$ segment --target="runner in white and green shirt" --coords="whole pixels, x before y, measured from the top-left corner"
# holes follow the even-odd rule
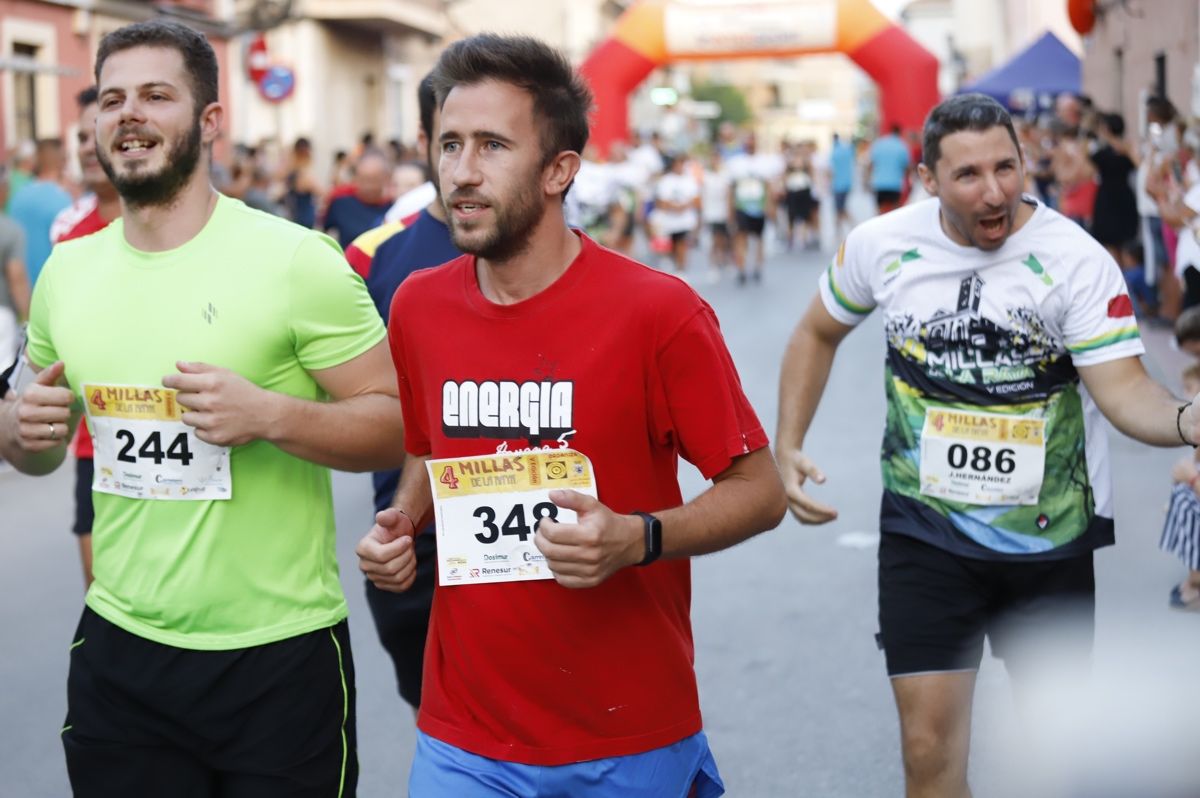
[[[1079,668],[1090,647],[1094,601],[1093,549],[1113,543],[1113,508],[1101,414],[1130,437],[1161,447],[1200,441],[1200,414],[1150,379],[1138,358],[1144,351],[1119,267],[1097,242],[1060,214],[1023,195],[1024,171],[1015,131],[1004,107],[981,95],[963,95],[938,105],[925,123],[922,180],[932,198],[865,223],[852,232],[820,280],[820,290],[794,334],[784,358],[777,449],[792,510],[803,523],[825,523],[838,514],[806,493],[806,483],[826,480],[803,446],[840,341],[876,308],[885,316],[887,415],[882,452],[883,483],[879,583],[880,636],[900,716],[909,795],[969,795],[966,778],[973,687],[985,637],[1014,674],[1030,668],[1022,641],[1052,620],[1066,622],[1055,633],[1072,644],[1067,662]]]

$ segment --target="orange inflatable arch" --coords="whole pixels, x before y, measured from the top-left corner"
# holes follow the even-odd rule
[[[887,18],[868,0],[753,0],[642,0],[625,11],[616,23],[613,34],[590,54],[580,68],[594,91],[596,106],[590,138],[605,154],[612,142],[628,137],[628,97],[654,69],[669,62],[782,57],[842,51],[872,77],[880,89],[881,122],[884,130],[896,123],[905,129],[919,129],[928,111],[938,102],[938,59]]]

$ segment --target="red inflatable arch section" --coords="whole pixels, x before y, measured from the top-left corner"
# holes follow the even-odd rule
[[[628,9],[617,21],[613,34],[590,54],[580,68],[594,91],[596,106],[591,139],[605,153],[612,142],[625,139],[628,131],[628,97],[656,67],[677,61],[784,57],[842,51],[872,77],[880,89],[881,121],[885,129],[896,123],[905,129],[919,129],[928,111],[938,102],[938,59],[887,18],[868,0],[756,0],[748,3],[735,0],[642,0]]]

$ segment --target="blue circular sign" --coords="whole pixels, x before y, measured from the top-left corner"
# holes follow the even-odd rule
[[[267,69],[258,82],[258,86],[261,96],[269,102],[280,102],[290,96],[295,88],[295,74],[289,67],[274,65]]]

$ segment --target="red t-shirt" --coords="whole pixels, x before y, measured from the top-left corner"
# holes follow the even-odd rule
[[[745,395],[711,308],[685,283],[605,249],[582,235],[583,251],[556,283],[528,300],[506,307],[489,302],[479,290],[472,255],[409,276],[394,296],[389,327],[410,453],[439,459],[566,443],[592,459],[600,501],[618,513],[665,510],[683,503],[676,473],[681,455],[709,478],[727,469],[736,457],[766,446],[768,440]],[[419,726],[428,735],[482,756],[535,765],[556,765],[643,752],[676,742],[701,730],[690,619],[690,563],[685,559],[623,569],[595,589],[571,591],[549,580],[436,588],[426,654]],[[461,396],[494,396],[496,407],[469,408]],[[553,412],[527,406],[541,396],[558,396]],[[487,427],[516,420],[541,427]],[[470,380],[479,390],[457,393],[456,387]]]
[[[54,221],[51,228],[51,243],[55,244],[87,236],[103,229],[110,223],[101,216],[96,196],[89,194],[79,199],[71,206],[61,211]],[[94,457],[93,443],[85,420],[81,418],[73,446],[76,457],[82,459],[90,459]]]

